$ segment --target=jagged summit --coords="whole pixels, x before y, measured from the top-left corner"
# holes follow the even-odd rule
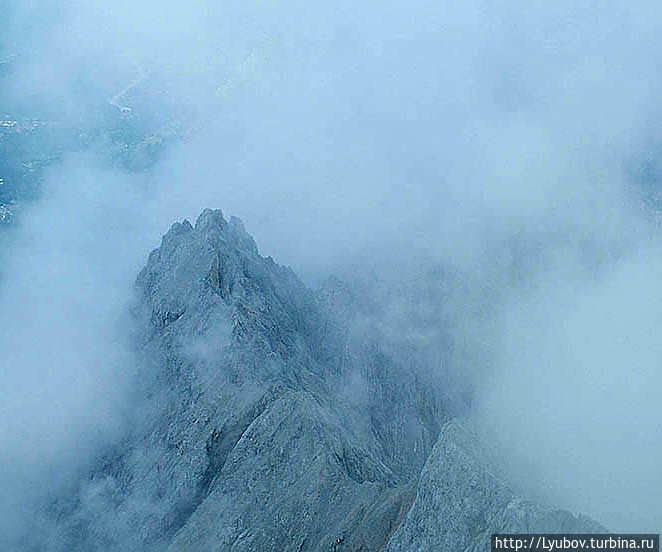
[[[520,500],[472,455],[471,438],[452,424],[443,391],[422,378],[413,361],[393,356],[379,333],[372,334],[351,289],[333,277],[315,295],[289,270],[262,256],[238,218],[225,219],[220,210],[204,210],[194,225],[185,220],[172,226],[137,278],[141,333],[141,402],[132,427],[57,513],[57,533],[48,536],[48,549],[74,551],[320,551],[432,550],[442,542],[460,542],[470,550],[488,549],[487,530],[527,530],[524,521],[538,514],[534,506]],[[567,520],[567,515],[552,515],[547,530],[553,533],[556,519]],[[589,533],[594,527],[579,520],[573,527]],[[434,526],[445,526],[443,539],[434,534]],[[355,330],[355,318],[363,317],[359,334]],[[451,514],[455,523],[440,524]]]
[[[241,220],[237,217],[231,215],[229,222],[225,220],[220,209],[213,210],[206,208],[199,216],[193,229],[189,222],[185,219],[181,224],[184,228],[203,233],[207,233],[220,232],[220,239],[226,239],[229,243],[238,248],[257,255],[258,251],[257,247],[252,237],[247,233]]]
[[[147,265],[138,276],[137,284],[152,312],[152,322],[158,327],[165,327],[182,318],[179,328],[187,333],[214,314],[231,321],[234,336],[270,341],[276,351],[291,351],[298,332],[311,337],[319,324],[315,314],[316,307],[311,293],[290,269],[279,266],[270,258],[261,257],[253,238],[246,232],[240,219],[232,216],[227,223],[220,210],[205,209],[192,227],[188,221],[174,224],[163,238],[161,246],[150,254]]]
[[[198,217],[194,227],[186,218],[181,222],[175,222],[164,236],[160,247],[155,252],[171,247],[175,243],[183,236],[191,232],[196,233],[200,236],[206,236],[210,239],[225,243],[230,247],[235,247],[252,254],[258,255],[258,249],[252,237],[247,233],[241,220],[237,217],[231,216],[229,222],[226,221],[220,209],[214,210],[207,208]]]

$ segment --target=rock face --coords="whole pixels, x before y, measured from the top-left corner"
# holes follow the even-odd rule
[[[315,295],[289,270],[262,256],[238,219],[225,220],[220,211],[205,210],[193,226],[186,221],[173,225],[138,277],[142,364],[134,424],[125,438],[103,456],[72,499],[61,500],[50,509],[57,520],[45,543],[35,544],[37,550],[279,551],[486,550],[490,531],[591,531],[599,528],[589,520],[545,509],[517,498],[486,464],[474,437],[450,416],[443,389],[429,383],[412,361],[391,353],[367,329],[351,324],[357,310],[351,291],[333,278]]]
[[[419,480],[416,499],[403,522],[390,540],[385,550],[392,552],[419,550],[459,550],[476,551],[489,549],[491,533],[606,533],[606,529],[585,516],[575,516],[568,512],[541,506],[517,496],[499,475],[499,470],[493,465],[478,439],[466,425],[457,420],[452,420],[443,427],[437,443],[422,472]]]

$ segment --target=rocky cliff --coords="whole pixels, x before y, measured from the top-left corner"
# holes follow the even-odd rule
[[[205,210],[193,226],[187,221],[174,224],[137,278],[141,360],[134,419],[126,436],[102,457],[74,494],[48,507],[55,524],[46,541],[35,544],[34,549],[65,550],[274,551],[487,550],[490,532],[561,531],[591,532],[602,529],[590,520],[539,506],[519,498],[486,459],[475,436],[452,416],[444,389],[423,377],[424,371],[383,345],[368,324],[356,324],[359,309],[350,289],[332,278],[317,294],[307,289],[292,271],[260,255],[253,240],[236,217],[226,221],[220,211]]]

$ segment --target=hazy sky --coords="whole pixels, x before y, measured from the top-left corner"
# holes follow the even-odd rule
[[[137,271],[170,223],[213,206],[242,218],[263,252],[292,267],[313,284],[332,271],[344,275],[372,265],[382,267],[385,281],[397,280],[400,266],[413,260],[451,267],[467,284],[452,303],[465,347],[483,350],[481,365],[460,367],[477,387],[476,418],[501,448],[528,490],[565,507],[586,512],[617,531],[652,531],[662,526],[661,432],[660,365],[661,306],[659,229],[640,199],[658,188],[654,169],[659,165],[662,62],[661,11],[658,2],[347,2],[318,5],[309,2],[109,1],[0,1],[4,52],[18,55],[11,84],[0,96],[6,106],[72,121],[94,121],[116,95],[136,81],[143,85],[150,109],[188,129],[187,138],[172,144],[150,170],[134,175],[108,165],[98,147],[69,157],[47,173],[43,198],[24,212],[2,260],[6,278],[0,289],[0,312],[3,318],[0,420],[0,486],[20,491],[76,459],[76,467],[121,426],[123,401],[132,369],[124,348],[121,318]],[[121,99],[131,107],[131,93]]]

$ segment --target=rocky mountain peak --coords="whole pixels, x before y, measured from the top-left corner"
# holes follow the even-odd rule
[[[323,551],[436,550],[440,543],[461,542],[463,549],[488,549],[488,533],[513,528],[526,530],[519,520],[543,519],[545,529],[552,533],[570,518],[574,529],[590,532],[597,526],[523,502],[486,468],[470,433],[458,430],[445,405],[444,392],[421,377],[412,360],[389,354],[392,348],[370,335],[365,319],[358,340],[352,327],[360,309],[350,288],[334,277],[315,295],[288,269],[261,255],[239,218],[225,219],[220,210],[204,210],[193,227],[187,220],[173,224],[137,278],[143,334],[141,353],[145,366],[144,397],[131,428],[57,512],[58,532],[49,545],[51,550],[258,551]],[[499,489],[499,501],[493,500],[493,489]],[[444,526],[443,536],[433,529]]]
[[[254,240],[246,231],[240,219],[233,217],[227,222],[220,210],[205,209],[201,214],[193,227],[187,220],[174,224],[163,238],[161,246],[150,254],[147,265],[138,276],[137,285],[151,311],[151,320],[156,327],[163,328],[178,321],[180,332],[190,333],[215,316],[232,320],[234,336],[255,338],[272,342],[273,348],[281,351],[292,347],[295,334],[300,331],[312,337],[316,330],[316,306],[312,294],[290,269],[277,265],[272,259],[260,256]]]

